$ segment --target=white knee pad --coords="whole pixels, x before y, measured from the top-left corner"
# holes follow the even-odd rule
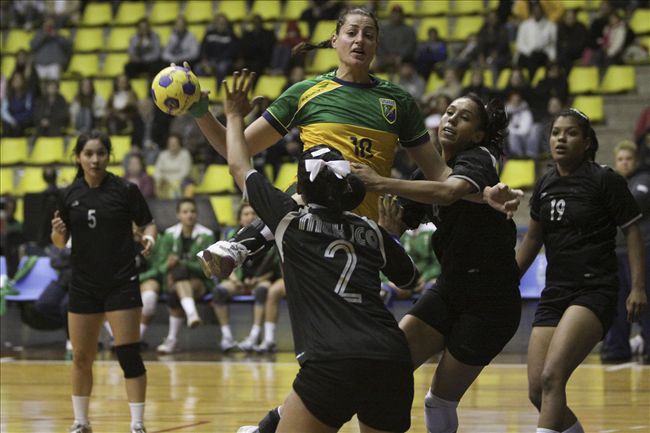
[[[585,433],[584,430],[579,421],[575,421],[577,422],[569,428],[563,431],[562,433]]]
[[[155,291],[147,290],[142,293],[142,304],[143,302],[142,315],[148,317],[152,316],[155,312],[156,304],[158,299],[158,295]]]
[[[432,394],[431,390],[429,390],[424,401],[424,407],[425,421],[427,428],[427,433],[456,433],[458,426],[458,419],[456,410],[459,402],[445,400]]]

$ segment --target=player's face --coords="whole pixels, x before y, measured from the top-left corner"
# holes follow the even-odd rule
[[[619,174],[624,177],[628,177],[634,172],[636,165],[636,158],[634,152],[626,149],[618,151],[615,158],[615,171]]]
[[[243,227],[249,225],[257,216],[257,215],[254,209],[250,206],[245,206],[242,210],[240,216],[240,226]]]
[[[589,141],[584,135],[578,123],[577,119],[572,116],[562,116],[557,118],[552,127],[549,142],[553,160],[559,164],[567,166],[573,165],[584,159],[585,153],[589,146]]]
[[[473,144],[479,144],[483,137],[484,132],[479,130],[481,120],[476,103],[470,99],[466,98],[460,98],[453,101],[446,109],[441,119],[438,131],[438,137],[443,149],[459,151]]]
[[[195,206],[191,203],[184,202],[186,203],[182,203],[177,213],[177,219],[183,226],[188,227],[192,227],[196,224],[197,218],[197,212]]]
[[[92,177],[103,176],[106,170],[109,160],[109,155],[105,146],[101,143],[99,139],[92,139],[87,141],[84,147],[78,156],[76,157],[77,161],[81,166],[85,175]]]
[[[355,14],[350,14],[345,18],[345,22],[341,27],[338,34],[333,36],[332,43],[337,53],[340,62],[346,65],[368,69],[375,55],[377,44],[377,29],[372,18],[363,15]]]

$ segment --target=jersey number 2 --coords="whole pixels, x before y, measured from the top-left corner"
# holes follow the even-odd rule
[[[354,303],[362,303],[362,297],[360,293],[346,293],[347,286],[357,263],[357,258],[353,244],[348,241],[342,240],[336,240],[329,244],[325,251],[324,256],[327,258],[333,258],[338,251],[342,251],[347,257],[347,261],[335,287],[335,292],[345,299],[346,301]]]
[[[94,209],[89,209],[88,212],[88,227],[91,228],[95,228],[97,224],[96,210]]]

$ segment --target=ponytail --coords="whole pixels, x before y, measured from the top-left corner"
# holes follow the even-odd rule
[[[316,44],[312,44],[308,42],[301,42],[292,48],[292,57],[296,57],[304,54],[308,52],[316,49],[325,48],[332,48],[331,39],[328,39]]]
[[[498,99],[491,99],[485,106],[479,96],[473,93],[463,96],[473,101],[478,107],[481,120],[481,130],[484,131],[485,135],[481,145],[485,147],[497,158],[501,157],[504,154],[505,140],[508,134],[508,126],[509,120],[503,102]]]

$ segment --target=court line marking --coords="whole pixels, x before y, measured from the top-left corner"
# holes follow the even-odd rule
[[[151,433],[159,433],[172,432],[180,430],[183,430],[188,428],[206,424],[210,424],[210,421],[201,421],[191,424],[183,425],[181,426],[177,426],[161,430],[152,431]]]
[[[626,362],[628,363],[624,363],[616,365],[611,366],[611,365],[605,368],[605,371],[609,372],[613,372],[630,368],[635,366],[639,364],[632,362]]]

